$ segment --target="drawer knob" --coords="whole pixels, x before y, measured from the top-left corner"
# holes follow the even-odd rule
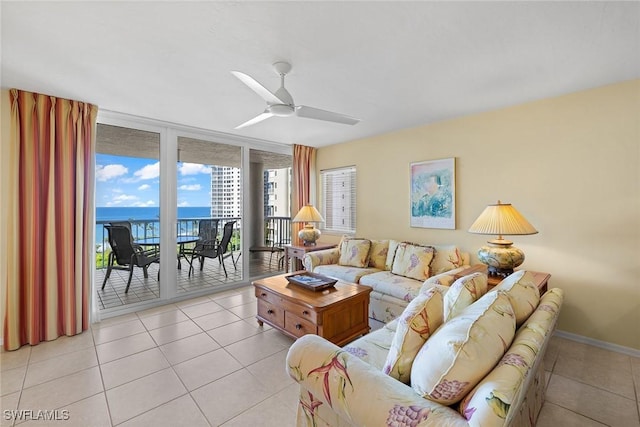
[[[298,330],[302,329],[302,325],[301,324],[297,324],[296,323],[295,328]]]
[[[305,310],[301,313],[304,315],[308,315],[307,316],[310,314],[309,311]]]
[[[270,309],[266,311],[268,312],[266,313],[270,314],[274,314],[274,310],[272,309]]]

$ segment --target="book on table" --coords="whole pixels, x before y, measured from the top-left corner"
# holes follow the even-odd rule
[[[328,277],[313,273],[309,272],[303,272],[301,273],[297,273],[286,277],[288,282],[297,285],[316,291],[323,290],[328,288],[334,286],[337,280]]]

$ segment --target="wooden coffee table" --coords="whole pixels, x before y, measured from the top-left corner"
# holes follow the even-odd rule
[[[255,293],[258,300],[257,314],[256,318],[260,325],[266,323],[289,336],[295,338],[308,334],[316,334],[340,346],[344,345],[359,336],[369,332],[368,316],[369,308],[369,295],[372,289],[366,286],[340,281],[333,287],[322,291],[315,292],[293,284],[289,284],[285,277],[289,274],[284,274],[254,281]]]

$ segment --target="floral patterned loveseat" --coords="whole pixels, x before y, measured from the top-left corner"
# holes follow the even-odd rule
[[[373,240],[358,238],[344,238],[336,248],[310,252],[304,255],[303,264],[306,270],[338,279],[372,287],[369,309],[369,317],[382,322],[387,323],[396,318],[420,291],[427,280],[444,284],[450,284],[457,274],[469,268],[469,255],[453,245],[424,245],[394,240]]]
[[[449,288],[437,285],[419,294],[397,320],[341,348],[315,335],[304,335],[292,345],[287,356],[287,371],[300,385],[297,426],[308,426],[534,426],[543,403],[545,379],[543,359],[563,302],[563,291],[557,288],[551,289],[541,297],[527,272],[512,275],[486,294],[486,280],[478,280],[478,273],[459,279]],[[453,291],[454,296],[447,298],[447,294]]]

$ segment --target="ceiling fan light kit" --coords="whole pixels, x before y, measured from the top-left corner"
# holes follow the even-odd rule
[[[302,105],[296,106],[291,95],[284,86],[285,75],[292,69],[291,64],[284,62],[277,62],[273,64],[274,69],[281,79],[281,87],[274,93],[270,91],[264,86],[248,75],[239,71],[230,72],[267,102],[267,106],[263,113],[235,127],[235,129],[238,129],[253,125],[274,116],[281,117],[287,117],[295,115],[299,117],[326,121],[343,124],[353,125],[357,124],[360,120],[356,118],[342,114],[319,109]]]

